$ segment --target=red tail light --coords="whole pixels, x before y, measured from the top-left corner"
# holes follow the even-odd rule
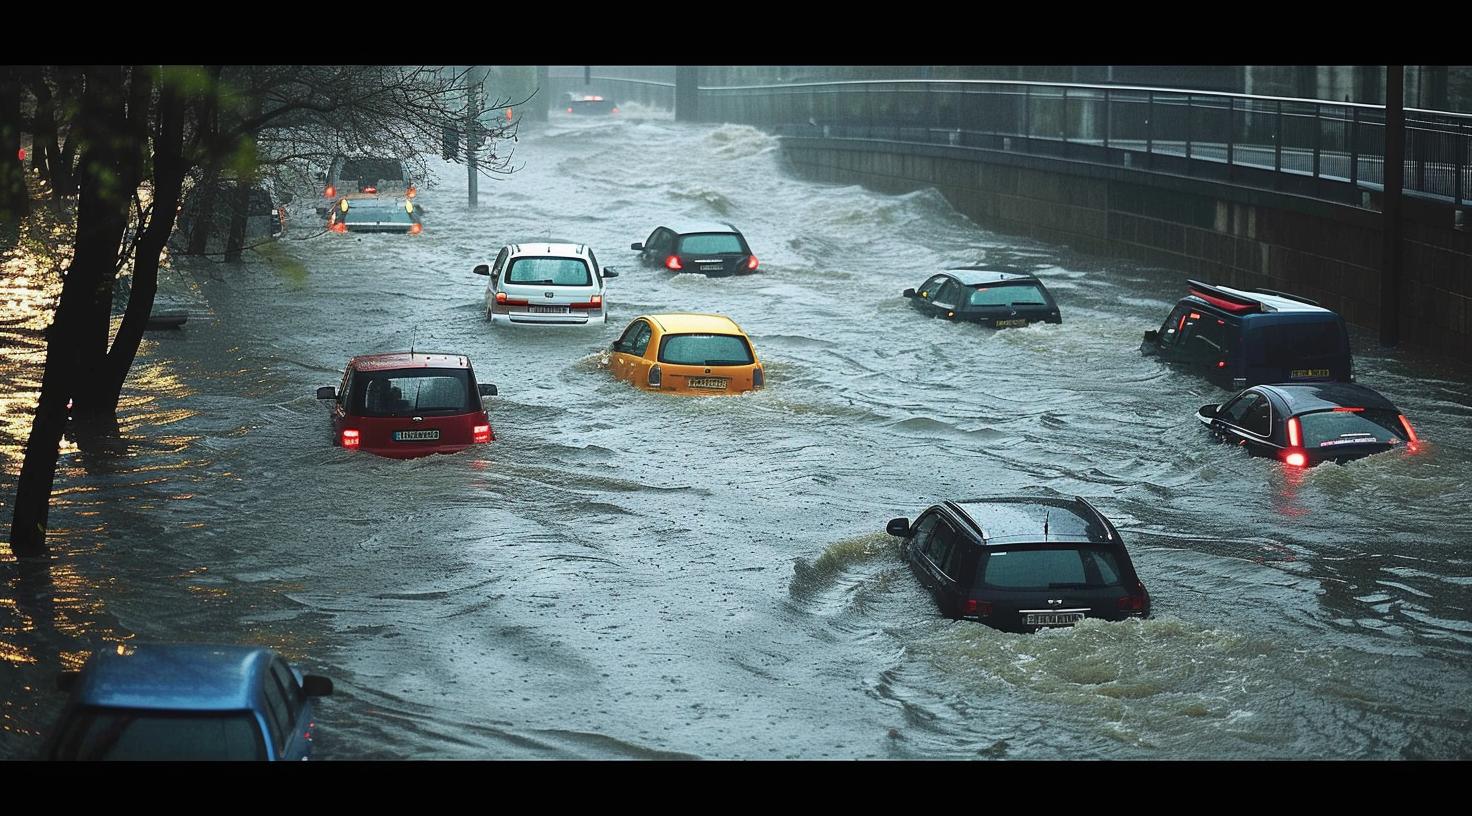
[[[519,305],[523,306],[530,304],[526,299],[509,299],[505,292],[496,292],[496,303],[500,305]]]
[[[345,233],[347,230],[346,224],[342,222],[334,222],[330,228],[333,231],[339,233]]]
[[[508,107],[505,112],[505,118],[508,122],[513,120],[513,109],[510,107]]]
[[[677,271],[683,269],[683,265],[678,257],[679,256],[672,255],[666,258],[665,264],[666,268]]]
[[[1408,449],[1415,450],[1419,448],[1419,441],[1417,436],[1411,425],[1405,416],[1401,413],[1399,420],[1407,433],[1409,441]]]
[[[569,309],[576,309],[593,310],[602,308],[602,295],[593,295],[588,302],[568,303]]]
[[[493,438],[490,424],[482,424],[473,426],[473,443],[489,443]]]
[[[963,614],[968,615],[974,615],[984,617],[989,616],[992,610],[992,603],[973,599],[967,599],[963,607]]]
[[[362,192],[376,194],[378,191],[376,187],[370,186],[366,186],[362,188]]]
[[[416,235],[422,233],[422,224],[416,223],[412,224],[409,230],[409,234],[413,234]]]
[[[343,448],[357,449],[360,444],[360,431],[353,429],[344,429],[341,434],[341,444]]]
[[[751,255],[747,263],[747,267],[749,270],[753,270],[757,269],[758,265],[758,259],[755,255]]]
[[[417,194],[417,189],[411,185],[408,189],[406,194],[408,198],[413,199]]]
[[[1119,598],[1117,603],[1119,611],[1143,611],[1144,607],[1145,597],[1138,595],[1130,595]]]
[[[1307,463],[1306,454],[1301,451],[1290,451],[1284,458],[1285,463],[1294,467],[1304,467]]]
[[[1293,417],[1288,420],[1288,442],[1291,447],[1299,447],[1301,438],[1300,423],[1298,417]]]
[[[618,108],[614,107],[611,112],[615,114],[619,113],[620,112]]]
[[[1225,368],[1226,366],[1226,362],[1224,361],[1218,361],[1217,366],[1217,368]]]
[[[647,381],[649,386],[654,387],[660,387],[662,384],[662,373],[660,365],[656,364],[649,371]]]
[[[571,113],[573,112],[573,108],[572,107],[568,107],[566,110],[566,112]]]
[[[335,187],[330,185],[325,188],[324,193],[324,197],[329,198],[335,197]]]

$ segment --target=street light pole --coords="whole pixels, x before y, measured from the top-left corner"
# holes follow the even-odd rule
[[[1403,161],[1404,147],[1403,66],[1387,66],[1384,144],[1384,196],[1382,208],[1383,236],[1381,289],[1380,339],[1383,346],[1396,346],[1399,340],[1399,328],[1401,268],[1401,210],[1404,166]]]
[[[478,173],[477,152],[481,126],[479,121],[484,90],[484,74],[475,66],[471,66],[467,75],[467,100],[466,153],[468,177],[468,207],[474,210],[478,205]]]

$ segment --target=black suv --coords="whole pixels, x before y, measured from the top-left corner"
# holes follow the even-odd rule
[[[1343,319],[1336,313],[1302,297],[1266,289],[1240,290],[1189,280],[1190,294],[1179,302],[1159,329],[1145,332],[1140,351],[1202,373],[1218,385],[1235,390],[1261,383],[1353,381],[1351,349]]]
[[[933,592],[944,615],[977,621],[999,629],[1018,632],[1073,625],[1087,617],[1114,620],[1148,617],[1151,602],[1113,525],[1083,498],[994,497],[941,503],[928,509],[913,525],[905,518],[891,519],[886,532],[904,539],[900,550],[922,582]]]
[[[1040,280],[1030,274],[991,270],[976,265],[945,270],[932,276],[923,283],[919,289],[907,289],[902,293],[917,310],[932,317],[972,322],[996,328],[1021,327],[1033,322],[1062,323],[1058,306]]]
[[[1415,451],[1420,447],[1415,432],[1403,413],[1390,401],[1367,386],[1345,383],[1310,383],[1298,385],[1263,385],[1248,389],[1223,403],[1202,406],[1196,416],[1218,439],[1244,447],[1254,456],[1273,456],[1294,467],[1308,467],[1328,460],[1340,463],[1397,448]]]
[[[754,272],[758,267],[758,259],[751,251],[740,231],[731,224],[722,222],[683,222],[655,228],[644,242],[631,244],[631,249],[641,252],[641,261],[647,266],[661,266],[671,271],[699,273],[709,276],[726,276]]]

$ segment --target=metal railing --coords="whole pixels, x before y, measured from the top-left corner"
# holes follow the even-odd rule
[[[1385,108],[1379,106],[1306,99],[1126,86],[975,80],[896,80],[823,82],[700,88],[700,115],[703,120],[738,122],[770,127],[785,135],[883,139],[989,149],[1132,167],[1229,181],[1363,206],[1366,191],[1383,189]],[[1406,108],[1404,193],[1464,206],[1472,195],[1472,115]]]

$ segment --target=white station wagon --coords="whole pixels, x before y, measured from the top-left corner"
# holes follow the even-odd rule
[[[600,267],[591,249],[585,245],[559,241],[511,244],[501,248],[493,265],[480,264],[474,268],[474,274],[489,276],[485,298],[486,316],[494,324],[567,325],[605,324],[606,320],[605,279],[618,276],[616,272]]]

